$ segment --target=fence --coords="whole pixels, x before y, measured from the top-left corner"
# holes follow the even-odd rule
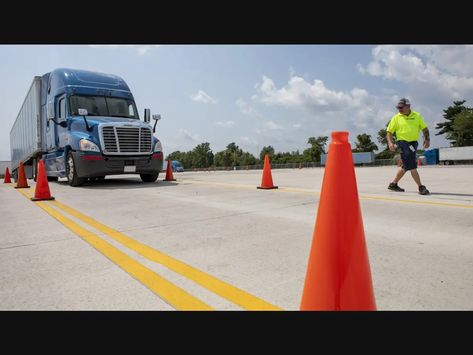
[[[220,167],[198,168],[187,168],[183,169],[187,172],[190,171],[219,171],[242,170],[263,170],[263,164],[258,164],[256,165],[249,165],[226,167]],[[301,163],[291,163],[275,164],[271,163],[271,169],[293,169],[312,168],[325,167],[319,162],[303,162]],[[354,164],[357,166],[383,166],[396,165],[396,159],[379,159],[371,163]]]

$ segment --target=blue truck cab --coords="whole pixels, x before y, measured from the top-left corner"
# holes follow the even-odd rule
[[[37,143],[41,148],[35,154],[31,154],[27,157],[37,163],[38,159],[44,159],[48,180],[56,180],[60,177],[66,177],[70,186],[79,186],[89,179],[103,179],[106,175],[129,174],[139,174],[144,182],[155,182],[163,166],[163,155],[161,142],[154,135],[156,123],[151,127],[149,109],[145,109],[144,121],[140,120],[134,98],[126,82],[120,76],[89,71],[60,68],[35,78],[40,82],[39,107],[40,114],[37,137],[43,142]],[[157,120],[158,114],[152,117]],[[36,164],[32,162],[33,170]]]

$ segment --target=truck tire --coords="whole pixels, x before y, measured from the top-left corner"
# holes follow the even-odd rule
[[[74,160],[73,158],[72,151],[69,151],[67,156],[66,165],[66,172],[67,178],[69,185],[74,187],[82,185],[85,181],[85,179],[81,178],[78,177],[75,168]]]
[[[140,174],[140,176],[143,182],[155,182],[157,179],[159,175],[159,173],[155,174]]]

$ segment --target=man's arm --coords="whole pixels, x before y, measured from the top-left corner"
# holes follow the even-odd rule
[[[427,127],[422,130],[423,131],[424,139],[423,147],[426,149],[429,148],[430,144],[430,134],[428,129]]]
[[[392,141],[393,134],[391,132],[387,131],[387,135],[386,136],[388,144],[388,146],[390,150],[391,151],[395,151],[396,146],[393,143],[393,139]]]

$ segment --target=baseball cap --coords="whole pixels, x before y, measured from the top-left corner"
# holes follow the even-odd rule
[[[410,101],[406,98],[401,98],[398,102],[396,106],[396,108],[400,108],[404,106],[410,106]]]

